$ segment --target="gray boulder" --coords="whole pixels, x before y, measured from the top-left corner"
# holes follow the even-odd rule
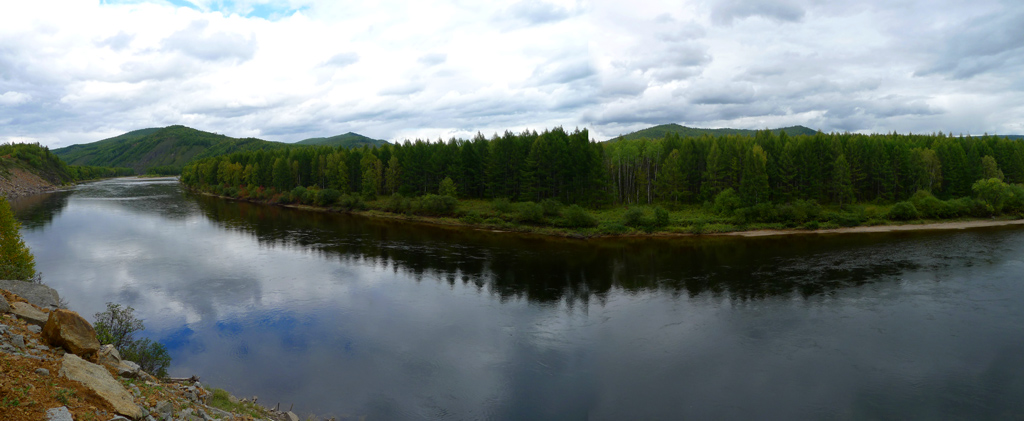
[[[9,304],[6,299],[3,295],[0,295],[0,314],[7,313],[9,313],[11,309]]]
[[[46,421],[73,421],[73,417],[67,407],[61,406],[63,407],[53,408],[47,410],[46,415]]]
[[[143,418],[145,414],[139,406],[135,404],[131,394],[102,366],[88,362],[73,354],[68,353],[64,355],[59,374],[61,376],[81,383],[95,393],[114,408],[115,412],[133,419]]]
[[[0,290],[5,290],[15,294],[21,297],[27,301],[41,308],[58,309],[60,299],[57,291],[45,285],[30,282],[22,281],[0,280]]]
[[[44,326],[49,316],[48,314],[37,309],[28,303],[22,302],[16,302],[11,305],[11,312],[27,322],[41,327]]]

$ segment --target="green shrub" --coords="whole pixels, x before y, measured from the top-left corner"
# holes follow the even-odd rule
[[[536,223],[542,222],[544,219],[544,209],[542,205],[529,201],[527,202],[522,202],[516,205],[517,211],[517,219],[520,221]]]
[[[573,205],[566,207],[562,213],[566,225],[570,227],[579,228],[592,227],[597,226],[597,220],[587,211],[578,205]]]
[[[668,211],[660,206],[656,206],[654,209],[654,226],[660,228],[668,226],[670,222],[670,216]]]
[[[498,198],[493,201],[491,205],[493,209],[497,212],[502,213],[513,213],[514,209],[510,201],[506,198]]]
[[[1018,214],[1024,212],[1024,186],[1019,184],[1009,185],[1008,189],[1010,193],[1009,197],[1004,204],[1004,213],[1013,213]]]
[[[480,224],[484,221],[478,212],[474,211],[469,211],[467,214],[459,218],[460,222],[468,224],[474,224],[472,225]]]
[[[911,202],[903,201],[895,204],[889,211],[887,215],[888,220],[903,221],[918,219],[919,215],[917,210]]]
[[[34,257],[29,249],[25,244],[20,233],[20,224],[16,218],[6,198],[0,195],[0,279],[17,280],[29,280],[36,276]]]
[[[735,210],[741,207],[742,202],[738,194],[731,188],[727,188],[714,197],[713,211],[718,214],[728,216],[732,216]]]
[[[563,205],[561,202],[556,199],[549,198],[541,201],[540,204],[542,206],[544,215],[554,217],[560,216]]]
[[[603,223],[598,227],[598,231],[605,234],[622,234],[627,232],[629,228],[619,223],[610,222],[612,223]]]
[[[337,199],[338,206],[345,210],[362,210],[366,208],[366,205],[362,198],[356,195],[343,194]]]
[[[302,204],[306,204],[310,203],[308,191],[305,187],[299,186],[293,189],[290,194],[291,196],[291,201]]]
[[[930,192],[923,190],[918,190],[909,200],[923,217],[933,219],[948,218],[950,213],[946,204],[942,201],[934,197]]]
[[[419,214],[439,216],[448,215],[453,213],[457,205],[457,199],[451,196],[445,196],[428,194],[416,200],[414,204],[414,211]]]
[[[339,191],[334,189],[323,189],[318,192],[315,202],[317,206],[330,206],[334,204],[342,194]]]
[[[639,206],[635,206],[627,209],[623,216],[623,225],[630,227],[640,227],[645,225],[645,216],[643,211]]]
[[[145,329],[143,321],[135,317],[133,307],[108,302],[106,311],[95,314],[94,328],[96,332],[98,341],[102,344],[113,344],[124,359],[135,362],[145,371],[157,377],[167,377],[166,368],[170,365],[171,357],[163,345],[145,338],[136,340],[134,334]]]

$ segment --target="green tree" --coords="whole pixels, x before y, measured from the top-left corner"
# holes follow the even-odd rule
[[[123,359],[137,363],[143,370],[157,377],[167,377],[166,369],[170,366],[171,358],[167,350],[162,344],[144,338],[135,340],[134,335],[145,329],[143,321],[137,318],[132,307],[108,302],[106,311],[95,314],[94,328],[97,334],[97,338],[101,344],[112,344],[118,351]]]
[[[996,161],[992,156],[984,156],[982,159],[982,179],[989,179],[994,178],[1003,181],[1004,179],[1004,173],[1000,170]]]
[[[16,219],[6,198],[0,196],[0,279],[17,280],[30,280],[36,275],[34,258],[29,249],[25,244],[19,232],[20,224]]]
[[[744,160],[740,189],[740,195],[744,205],[751,206],[768,201],[770,190],[769,192],[768,175],[766,170],[767,160],[767,155],[760,146],[754,145],[750,150]]]
[[[450,177],[446,177],[439,183],[439,195],[443,196],[447,196],[455,198],[458,194],[457,187],[454,182]]]
[[[972,185],[972,190],[978,199],[984,203],[990,213],[1000,213],[1005,202],[1012,197],[1012,193],[1008,185],[996,178],[985,179],[979,180]]]
[[[845,204],[851,204],[854,200],[854,192],[850,168],[845,156],[841,154],[836,160],[833,165],[833,173],[832,177],[833,189],[833,196],[836,203],[841,206]]]

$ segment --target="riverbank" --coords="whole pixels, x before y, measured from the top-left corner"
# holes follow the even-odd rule
[[[116,420],[171,419],[180,420],[238,420],[295,421],[299,418],[290,412],[280,412],[260,406],[255,399],[237,399],[221,389],[213,389],[199,382],[199,377],[184,379],[158,379],[143,371],[134,363],[123,360],[111,346],[99,347],[91,327],[74,312],[60,309],[61,301],[56,291],[44,285],[19,281],[0,281],[0,412],[5,420],[13,421]]]
[[[874,218],[864,221],[863,225],[841,226],[830,222],[820,223],[814,222],[794,227],[787,227],[782,224],[761,223],[741,224],[731,223],[728,218],[709,218],[704,212],[692,209],[672,212],[669,225],[658,228],[625,226],[620,222],[629,208],[616,208],[596,212],[597,227],[585,228],[569,228],[520,222],[506,214],[500,214],[491,210],[492,204],[485,201],[459,200],[459,208],[453,216],[432,216],[390,212],[382,210],[386,205],[383,200],[367,202],[364,209],[347,209],[299,204],[277,203],[218,195],[208,192],[188,189],[195,193],[227,200],[240,201],[259,205],[283,207],[310,211],[352,214],[370,218],[462,229],[579,239],[657,237],[729,236],[754,237],[800,235],[818,235],[907,231],[952,230],[1015,225],[1024,225],[1024,220],[1014,214],[988,218],[961,218],[950,220],[927,220],[893,221]],[[887,207],[873,206],[869,211],[874,214],[885,214]]]
[[[16,168],[9,168],[7,174],[0,176],[0,195],[10,199],[54,191],[61,187],[50,182],[37,175],[23,169],[14,167]]]

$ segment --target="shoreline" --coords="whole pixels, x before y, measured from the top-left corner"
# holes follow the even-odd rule
[[[519,230],[464,223],[455,218],[447,217],[431,217],[415,215],[399,214],[372,209],[357,211],[343,211],[330,208],[298,204],[273,204],[262,201],[234,198],[195,190],[182,186],[189,192],[215,198],[267,206],[272,206],[326,213],[341,213],[376,219],[389,220],[440,227],[469,229],[488,232],[584,240],[598,239],[692,237],[708,236],[713,237],[762,237],[804,235],[857,234],[870,233],[884,233],[914,231],[942,231],[1020,225],[1024,225],[1024,219],[963,219],[940,222],[920,220],[903,224],[869,225],[811,230],[795,228],[791,229],[757,229],[710,233],[663,232],[612,234],[575,232],[556,227],[538,227],[542,230]]]

